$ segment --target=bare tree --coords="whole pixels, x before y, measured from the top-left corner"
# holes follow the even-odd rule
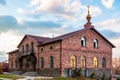
[[[113,62],[112,60],[113,66],[113,70],[116,75],[120,75],[120,57],[118,58],[113,58]]]

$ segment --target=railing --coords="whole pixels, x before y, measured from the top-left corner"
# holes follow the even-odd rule
[[[18,56],[21,57],[21,56],[30,55],[30,54],[35,52],[33,51],[35,50],[31,49],[27,51],[22,52],[24,51],[19,51],[19,52]]]

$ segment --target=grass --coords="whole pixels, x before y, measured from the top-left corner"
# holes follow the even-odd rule
[[[6,78],[14,80],[22,78],[23,78],[25,77],[19,76],[17,76],[9,74],[0,74],[0,78]]]

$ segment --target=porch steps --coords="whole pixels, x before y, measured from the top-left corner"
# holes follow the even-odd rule
[[[38,73],[35,71],[28,71],[22,74],[20,75],[25,76],[38,76]]]

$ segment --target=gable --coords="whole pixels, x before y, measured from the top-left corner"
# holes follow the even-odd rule
[[[95,29],[96,28],[90,28],[103,39],[111,46],[113,47],[111,48],[115,48],[115,46],[106,38]]]
[[[93,28],[89,28],[80,30],[70,33],[67,34],[67,36],[62,35],[64,36],[63,40],[70,37],[80,34],[83,34],[89,30],[91,30],[95,33],[94,34],[100,37],[108,44],[113,48],[115,48],[115,46],[108,40],[102,35],[94,28],[92,27]]]
[[[29,41],[33,42],[37,42],[35,40],[30,37],[26,35],[25,35],[17,47],[19,48],[20,46],[26,42],[31,42]]]
[[[62,48],[69,51],[71,50],[74,51],[83,51],[96,52],[94,53],[98,52],[97,53],[101,52],[99,53],[106,52],[112,52],[112,48],[114,48],[104,39],[102,38],[104,37],[102,37],[92,29],[88,29],[84,31],[78,33],[65,38],[62,40]],[[85,37],[86,39],[86,46],[82,46],[82,40],[81,42],[82,37]],[[94,39],[97,39],[98,41],[98,47],[96,47],[98,48],[94,47]]]

